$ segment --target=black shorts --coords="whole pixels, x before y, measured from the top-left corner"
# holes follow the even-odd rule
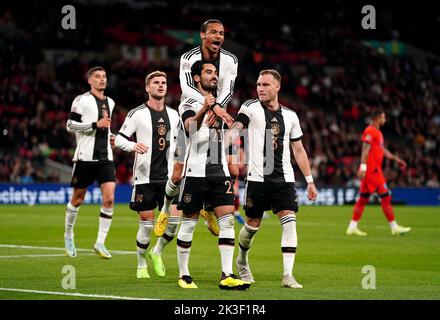
[[[275,214],[283,210],[288,210],[296,212],[298,211],[297,197],[294,183],[282,182],[278,183],[264,182],[258,182],[248,181],[245,193],[245,203],[244,208],[246,216],[252,218],[261,218],[265,211],[272,209],[273,213]]]
[[[185,177],[182,181],[179,196],[179,204],[177,208],[181,210],[186,214],[188,214],[200,211],[204,206],[204,204],[208,204],[213,208],[229,205],[234,206],[234,191],[232,179],[229,177],[210,177],[206,178],[192,177]]]
[[[142,211],[148,211],[153,210],[157,207],[161,209],[164,203],[165,187],[165,183],[152,183],[150,184],[141,184],[133,186],[132,197],[129,205],[130,209],[137,212]]]
[[[71,187],[83,189],[91,185],[96,179],[99,185],[106,182],[115,182],[115,167],[113,161],[97,162],[91,162],[79,161],[74,163],[71,182]]]

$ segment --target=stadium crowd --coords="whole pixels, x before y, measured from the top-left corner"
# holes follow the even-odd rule
[[[440,134],[440,59],[435,56],[426,59],[407,54],[387,54],[362,42],[367,35],[358,29],[360,16],[354,17],[343,10],[335,8],[307,14],[307,8],[283,12],[277,5],[263,10],[259,5],[244,5],[239,8],[225,4],[214,16],[224,21],[226,29],[226,49],[235,52],[227,44],[240,44],[239,71],[234,97],[229,106],[229,112],[235,115],[244,100],[256,97],[254,81],[259,70],[270,67],[280,70],[283,77],[282,103],[296,111],[299,115],[314,176],[319,186],[351,186],[359,183],[356,177],[361,151],[361,133],[366,124],[366,117],[373,108],[384,108],[388,121],[383,130],[387,147],[409,163],[403,173],[392,163],[385,159],[384,172],[391,187],[440,187],[440,163],[438,138]],[[178,74],[179,55],[194,45],[168,36],[167,30],[197,31],[202,21],[213,16],[214,6],[202,7],[194,3],[174,5],[158,1],[137,9],[118,2],[102,7],[77,3],[78,31],[63,31],[60,27],[60,5],[53,1],[30,4],[24,11],[10,0],[0,4],[0,150],[0,182],[28,183],[33,182],[57,182],[58,174],[44,172],[45,160],[49,159],[70,165],[74,146],[74,137],[66,132],[65,124],[74,97],[88,89],[83,75],[90,66],[104,64],[109,78],[106,94],[117,101],[111,129],[117,133],[128,110],[145,101],[144,76],[155,68],[167,72],[169,82],[167,104],[177,109],[180,93]],[[122,44],[167,47],[167,59],[149,64],[136,64],[115,56],[112,50]],[[416,15],[404,25],[391,21],[385,16],[381,21],[389,24],[389,33],[374,32],[370,37],[381,40],[402,40],[426,50],[414,30],[420,22]],[[115,150],[118,183],[130,182],[132,157]],[[60,52],[49,59],[48,50],[75,50],[78,54],[72,57]],[[440,44],[435,39],[430,50],[440,55]],[[276,13],[278,19],[259,28],[260,21],[266,21]],[[107,51],[105,60],[86,53]],[[59,19],[39,20],[42,15]],[[180,18],[162,21],[163,16]],[[254,19],[256,12],[262,12],[258,21]]]

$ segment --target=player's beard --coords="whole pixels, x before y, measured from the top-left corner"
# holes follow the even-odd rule
[[[216,93],[217,87],[217,83],[212,85],[210,81],[205,81],[207,82],[202,81],[200,84],[203,90],[208,92],[212,94],[214,94],[215,91]]]

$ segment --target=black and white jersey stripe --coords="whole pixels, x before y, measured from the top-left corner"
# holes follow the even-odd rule
[[[171,176],[173,164],[172,160],[175,150],[177,131],[179,120],[178,112],[166,106],[163,111],[157,111],[145,104],[131,110],[127,115],[124,122],[117,135],[115,141],[116,146],[126,151],[133,152],[135,143],[142,143],[149,147],[148,153],[140,154],[136,153],[133,169],[133,184],[158,183],[165,183],[167,179]],[[135,141],[128,141],[133,136]]]
[[[113,155],[109,138],[111,133],[109,128],[97,128],[96,123],[105,116],[111,117],[115,104],[111,98],[107,97],[103,100],[95,97],[90,91],[76,97],[72,103],[71,110],[66,126],[67,132],[75,132],[77,146],[74,154],[73,161],[113,161]]]
[[[247,129],[247,137],[248,163],[248,173],[247,178],[249,181],[262,182],[295,182],[291,154],[291,149],[290,145],[291,141],[299,140],[302,136],[302,132],[297,114],[293,111],[280,105],[280,108],[276,111],[270,111],[258,100],[249,100],[243,103],[237,116],[236,121],[241,122]]]

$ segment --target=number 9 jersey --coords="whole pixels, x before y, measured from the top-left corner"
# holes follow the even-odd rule
[[[167,106],[161,111],[157,111],[149,107],[147,103],[129,111],[123,124],[116,138],[116,145],[125,151],[134,151],[134,147],[136,143],[143,143],[148,147],[148,151],[143,154],[136,153],[133,168],[133,185],[152,183],[166,183],[167,179],[171,176],[173,168],[173,157],[176,143],[179,119],[178,112]],[[132,135],[135,141],[128,141]]]

